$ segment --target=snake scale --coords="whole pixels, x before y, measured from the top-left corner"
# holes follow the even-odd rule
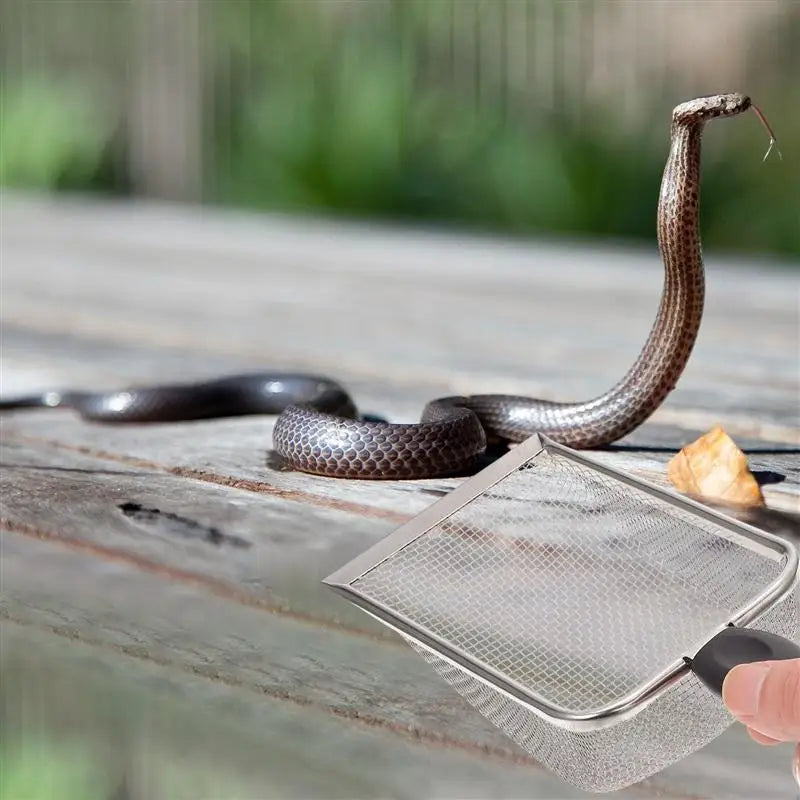
[[[621,380],[604,394],[584,402],[558,402],[499,394],[440,398],[429,402],[417,424],[395,424],[361,418],[345,388],[326,377],[302,374],[265,373],[235,376],[200,383],[144,387],[101,393],[56,391],[0,402],[0,410],[29,407],[69,407],[79,412],[85,419],[106,422],[162,422],[254,414],[279,414],[273,433],[274,448],[289,467],[306,472],[345,478],[423,478],[457,474],[473,466],[484,452],[488,442],[519,442],[539,432],[562,444],[580,449],[602,447],[633,431],[659,407],[680,378],[696,341],[704,306],[704,276],[699,229],[699,201],[701,138],[705,123],[715,118],[734,116],[751,108],[751,98],[738,92],[697,98],[674,107],[671,120],[670,147],[663,175],[657,209],[657,239],[666,275],[657,316],[637,359]]]

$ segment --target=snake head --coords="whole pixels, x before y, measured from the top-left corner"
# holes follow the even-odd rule
[[[749,96],[739,93],[710,95],[698,98],[685,102],[675,107],[673,111],[673,123],[687,125],[702,123],[717,117],[732,116],[744,112],[752,106]]]

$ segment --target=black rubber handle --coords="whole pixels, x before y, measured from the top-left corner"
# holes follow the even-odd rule
[[[723,630],[701,648],[693,659],[689,660],[692,670],[703,683],[714,692],[721,695],[723,682],[731,669],[740,664],[762,661],[783,660],[800,658],[800,645],[790,640],[772,633],[755,629],[728,627]]]

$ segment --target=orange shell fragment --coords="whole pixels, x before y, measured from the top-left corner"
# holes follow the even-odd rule
[[[717,425],[708,432],[681,450],[668,464],[668,476],[672,484],[680,491],[702,498],[742,506],[764,506],[765,502],[759,484],[748,467],[746,457],[721,426]]]

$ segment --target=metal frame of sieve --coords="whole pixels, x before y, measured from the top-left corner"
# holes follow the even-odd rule
[[[686,658],[692,658],[702,646],[727,626],[747,626],[764,612],[776,606],[798,587],[798,552],[791,543],[705,506],[681,495],[604,464],[540,435],[534,435],[473,477],[467,480],[381,541],[324,579],[324,583],[369,614],[400,634],[410,643],[430,652],[534,713],[547,723],[575,733],[587,733],[617,724],[636,714],[661,695],[690,671]],[[724,623],[713,628],[681,657],[664,669],[614,701],[585,712],[578,712],[552,702],[394,609],[362,593],[353,584],[525,465],[532,463],[543,453],[551,453],[596,472],[617,483],[640,491],[713,524],[714,534],[775,562],[785,561],[781,574],[749,601],[737,609]]]

